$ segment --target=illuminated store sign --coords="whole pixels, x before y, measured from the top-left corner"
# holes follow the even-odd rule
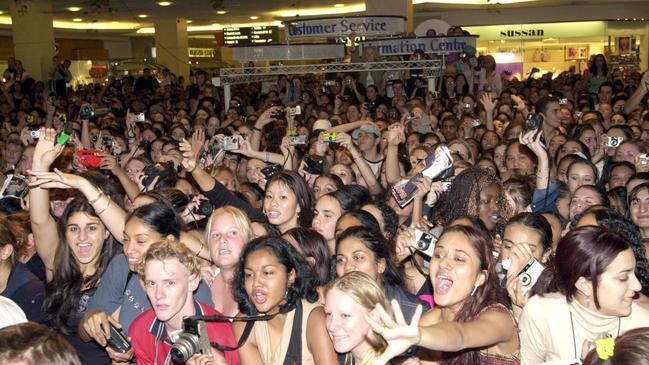
[[[601,21],[585,21],[583,22],[538,23],[530,24],[517,24],[503,25],[481,26],[467,26],[462,28],[472,34],[480,36],[480,40],[485,41],[496,40],[519,39],[550,38],[557,38],[592,37],[603,36],[607,34],[607,22]]]
[[[445,54],[464,51],[467,46],[476,47],[476,37],[471,36],[469,37],[427,37],[405,38],[398,38],[362,41],[360,43],[360,48],[373,46],[378,50],[379,54],[384,56],[391,55],[403,55],[412,54],[417,50],[421,50],[425,53]]]
[[[286,26],[286,34],[287,40],[295,39],[314,38],[328,38],[353,36],[381,36],[401,34],[405,32],[405,26],[406,18],[401,16],[351,16],[349,17],[329,17],[293,20],[284,22]]]
[[[190,58],[211,58],[215,57],[215,50],[211,48],[188,48],[188,53]]]

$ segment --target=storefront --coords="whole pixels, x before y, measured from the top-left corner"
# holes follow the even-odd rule
[[[468,26],[462,28],[478,36],[477,48],[478,54],[492,54],[497,62],[499,71],[509,71],[516,77],[526,76],[533,68],[537,68],[543,73],[550,71],[557,75],[563,71],[583,72],[588,66],[587,62],[592,55],[605,54],[611,66],[623,66],[627,72],[641,70],[640,55],[646,55],[647,50],[641,47],[647,35],[646,27],[628,27],[617,22],[597,21],[578,22],[522,24],[480,26]]]

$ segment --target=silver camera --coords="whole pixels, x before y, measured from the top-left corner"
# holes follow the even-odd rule
[[[617,148],[624,140],[624,138],[622,137],[608,137],[608,139],[607,146]]]
[[[34,130],[30,130],[29,133],[29,134],[32,139],[36,139],[40,138],[40,130],[38,129]]]
[[[523,288],[528,290],[532,288],[537,281],[540,276],[545,269],[543,265],[534,258],[528,262],[518,275],[520,277]]]
[[[134,120],[137,122],[143,122],[145,121],[145,117],[144,113],[135,113],[134,116]]]
[[[415,229],[415,238],[411,245],[411,246],[419,251],[428,257],[432,257],[435,246],[438,239],[434,234],[422,231],[418,229]]]
[[[225,136],[223,142],[223,150],[228,151],[234,150],[238,150],[239,148],[239,139],[235,136]]]
[[[306,143],[307,136],[305,135],[299,135],[295,136],[289,136],[288,139],[288,144],[291,146],[301,145],[305,145]]]
[[[286,108],[287,117],[288,116],[292,116],[301,115],[301,109],[300,105],[298,105],[292,108]]]
[[[207,354],[211,353],[211,345],[208,336],[205,321],[194,319],[190,317],[183,320],[183,331],[175,342],[171,348],[170,353],[171,359],[176,363],[186,363],[195,353]]]

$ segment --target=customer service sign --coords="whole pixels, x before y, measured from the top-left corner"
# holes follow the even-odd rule
[[[406,18],[401,16],[351,16],[347,17],[325,17],[302,19],[297,19],[284,22],[286,29],[286,36],[287,40],[311,38],[330,38],[354,36],[384,36],[401,34],[405,32]]]

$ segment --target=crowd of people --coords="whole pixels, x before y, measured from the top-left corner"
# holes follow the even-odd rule
[[[1,86],[0,107],[3,182],[0,203],[0,323],[0,364],[22,361],[97,365],[115,363],[208,365],[213,364],[649,364],[649,148],[648,76],[609,68],[603,55],[594,56],[584,73],[529,75],[522,80],[497,72],[494,58],[469,48],[450,56],[438,90],[427,90],[422,70],[279,76],[277,81],[233,86],[232,99],[226,106],[222,89],[212,85],[208,74],[199,70],[187,81],[172,74],[111,77],[104,83],[64,88],[68,68],[55,59],[50,93],[45,82],[28,77],[19,61],[13,61]],[[371,46],[351,59],[363,63],[382,59]],[[430,57],[419,50],[412,59]],[[463,35],[458,26],[447,34]]]

